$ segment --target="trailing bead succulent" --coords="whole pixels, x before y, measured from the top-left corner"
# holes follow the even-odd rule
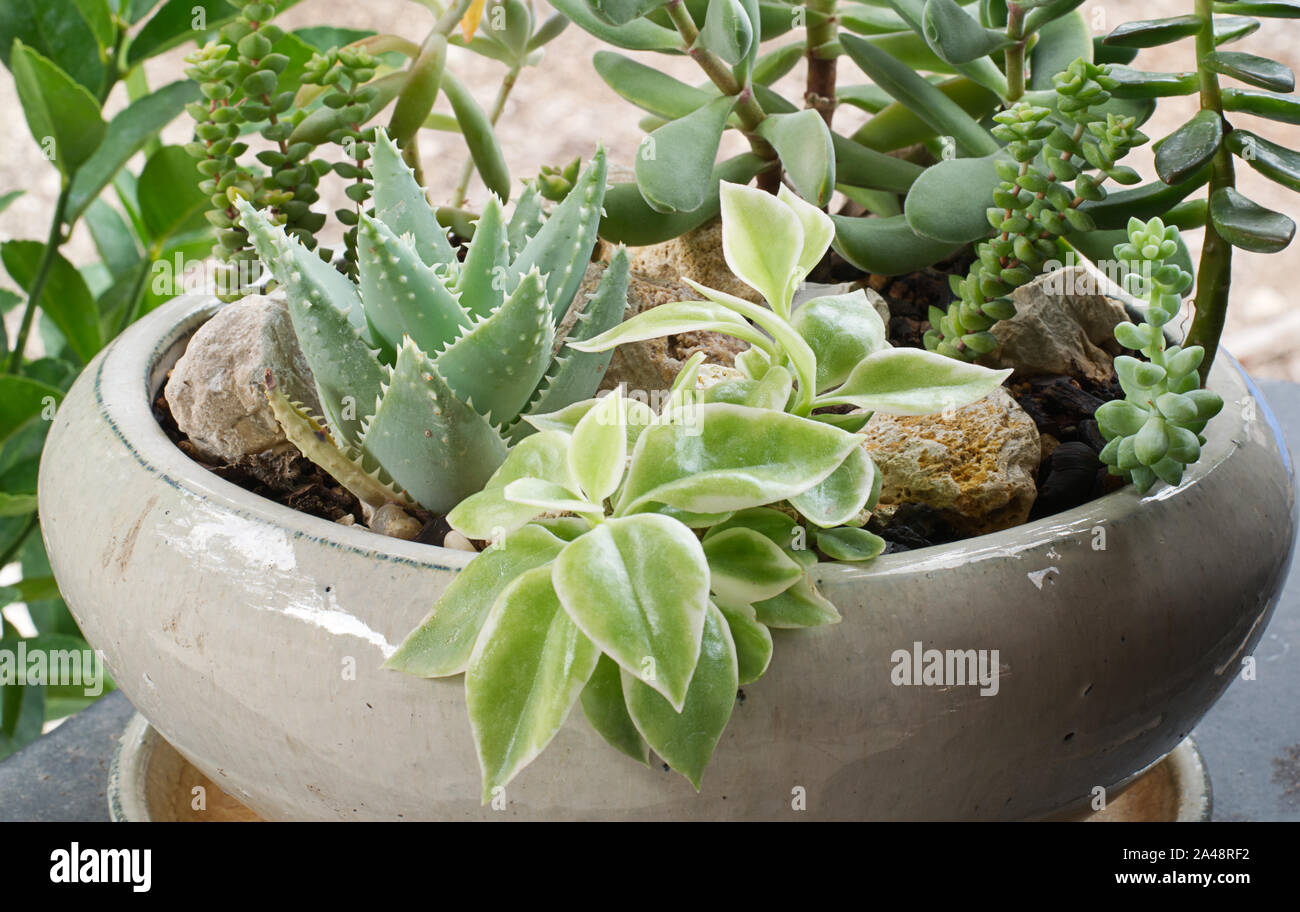
[[[696,392],[700,355],[688,360],[659,412],[622,391],[525,418],[538,432],[521,440],[481,491],[462,501],[446,518],[456,531],[493,544],[470,561],[387,665],[425,678],[465,674],[466,698],[481,767],[485,803],[547,746],[576,703],[606,742],[644,764],[651,749],[696,786],[731,714],[737,687],[760,678],[772,657],[771,629],[835,624],[840,616],[814,584],[818,553],[835,560],[866,561],[881,553],[885,542],[861,527],[880,492],[880,477],[855,432],[869,416],[816,413],[822,406],[844,406],[920,415],[977,400],[995,389],[1007,375],[921,350],[889,348],[880,319],[861,292],[793,304],[794,291],[829,245],[833,229],[826,214],[787,191],[778,196],[726,183],[721,190],[724,253],[732,272],[769,299],[770,309],[694,284],[706,301],[664,304],[572,348],[592,354],[626,342],[679,332],[713,330],[754,344],[740,359],[744,378]]]
[[[578,179],[574,191],[543,221],[534,210],[518,210],[508,221],[499,200],[488,200],[462,263],[395,145],[381,129],[374,144],[374,216],[359,216],[357,282],[344,277],[276,224],[273,215],[241,200],[238,209],[259,255],[285,291],[295,332],[314,377],[323,412],[323,425],[271,389],[270,394],[290,440],[372,507],[407,499],[442,514],[483,486],[505,459],[510,443],[533,431],[520,417],[552,411],[594,394],[610,356],[572,351],[573,343],[606,330],[622,317],[626,302],[627,256],[619,249],[590,299],[574,302],[594,247],[605,184],[605,153],[600,149]]]
[[[1123,354],[1115,360],[1115,368],[1126,398],[1105,403],[1095,411],[1098,426],[1108,442],[1099,457],[1112,473],[1130,479],[1143,494],[1158,480],[1177,486],[1186,467],[1199,458],[1205,424],[1224,407],[1220,395],[1201,387],[1197,370],[1206,354],[1198,345],[1167,346],[1163,327],[1177,315],[1184,295],[1192,286],[1193,276],[1171,261],[1178,249],[1178,229],[1154,218],[1146,224],[1134,218],[1128,227],[1129,240],[1115,248],[1115,255],[1128,270],[1125,280],[1128,290],[1147,304],[1143,324],[1119,323],[1114,336],[1126,348],[1143,353],[1146,362]]]

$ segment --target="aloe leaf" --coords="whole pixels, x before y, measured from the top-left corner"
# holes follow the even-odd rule
[[[863,39],[847,34],[840,37],[845,50],[870,78],[938,133],[953,136],[957,146],[970,155],[985,155],[997,151],[998,144],[989,133],[954,101],[915,72]]]
[[[501,203],[494,195],[489,197],[477,222],[472,241],[459,271],[456,288],[459,296],[459,304],[472,315],[485,318],[503,303],[504,288],[510,248],[507,228]]]
[[[994,391],[1010,374],[1010,370],[993,370],[920,349],[904,348],[889,348],[878,352],[863,360],[839,389],[817,399],[817,406],[851,405],[862,409],[896,415],[921,415],[937,413],[948,407],[961,407],[983,398]]]
[[[613,90],[629,102],[653,114],[670,120],[686,116],[717,97],[714,93],[687,84],[654,68],[612,51],[601,50],[593,56],[592,61],[597,72]]]
[[[906,216],[902,214],[886,218],[857,218],[835,215],[831,216],[836,226],[836,239],[833,246],[849,262],[867,272],[886,275],[906,274],[944,260],[956,253],[964,245],[936,241],[920,237],[909,225]]]
[[[816,386],[818,393],[843,382],[860,361],[885,346],[886,329],[880,316],[870,302],[864,289],[846,294],[813,298],[798,306],[792,315],[791,324],[813,351],[816,357]]]
[[[553,430],[542,430],[521,441],[511,449],[506,460],[491,476],[482,490],[466,498],[447,514],[447,522],[455,529],[473,539],[496,539],[512,533],[545,511],[535,507],[508,501],[504,495],[505,488],[514,481],[524,478],[540,478],[566,486],[572,485],[567,462],[568,434]]]
[[[608,743],[621,752],[643,764],[649,765],[648,747],[638,731],[626,707],[619,665],[603,654],[580,696],[581,705],[585,716],[596,732]]]
[[[1128,22],[1121,25],[1109,33],[1104,40],[1107,45],[1134,48],[1149,48],[1171,43],[1197,34],[1201,30],[1202,20],[1196,15],[1184,15],[1176,17]]]
[[[795,583],[803,574],[802,567],[786,555],[778,545],[758,532],[742,527],[736,527],[710,537],[703,544],[704,552],[709,563],[711,591],[724,603],[749,603],[773,597]]]
[[[508,271],[506,289],[508,293],[534,267],[546,278],[546,297],[552,303],[552,318],[558,321],[566,311],[583,278],[596,242],[605,190],[606,172],[606,153],[603,146],[598,148],[566,197],[524,247]]]
[[[570,472],[591,504],[600,504],[614,493],[620,483],[625,469],[628,447],[626,428],[626,411],[622,406],[623,397],[620,388],[607,395],[579,421],[574,430],[568,457]]]
[[[600,224],[600,235],[608,241],[633,246],[645,246],[671,239],[702,225],[718,216],[720,209],[718,190],[722,182],[746,183],[765,167],[765,162],[753,153],[745,153],[719,163],[712,171],[709,190],[704,202],[692,212],[660,213],[651,208],[634,182],[614,184],[605,196],[605,214]]]
[[[849,562],[864,562],[873,559],[881,554],[888,544],[884,539],[864,529],[847,527],[822,530],[816,535],[818,549],[834,560]]]
[[[623,685],[628,710],[638,729],[649,745],[669,766],[686,777],[698,791],[705,768],[734,708],[739,678],[736,648],[725,618],[715,605],[708,603],[698,664],[682,703],[674,705],[623,668]]]
[[[601,651],[575,626],[561,605],[551,581],[551,568],[543,566],[526,572],[510,584],[497,599],[476,645],[466,673],[465,696],[482,772],[483,803],[491,799],[494,788],[505,785],[541,752],[559,730],[596,667]]]
[[[860,446],[851,452],[834,472],[816,486],[791,498],[789,503],[814,525],[824,528],[837,526],[854,520],[865,508],[879,482],[877,469],[865,451]]]
[[[693,211],[703,204],[710,188],[712,171],[723,131],[735,101],[734,97],[726,96],[717,99],[689,114],[656,129],[643,140],[637,154],[635,169],[637,185],[650,207],[663,212]]]
[[[709,572],[703,549],[693,533],[678,521],[654,513],[609,520],[567,545],[556,560],[553,575],[556,591],[570,619],[608,655],[633,677],[664,695],[675,709],[680,710],[697,663],[708,598]]]
[[[609,366],[613,351],[579,351],[574,345],[591,339],[611,329],[619,323],[625,313],[629,275],[629,260],[625,249],[620,247],[611,259],[596,290],[579,315],[564,344],[538,388],[537,394],[521,415],[524,420],[558,411],[594,395]],[[516,441],[531,432],[533,425],[522,419],[511,430],[511,441]]]
[[[1210,197],[1210,218],[1216,231],[1233,246],[1249,251],[1263,253],[1275,253],[1287,247],[1294,236],[1296,228],[1295,223],[1286,216],[1263,207],[1252,201],[1233,188],[1222,188]]]
[[[1237,128],[1225,137],[1228,148],[1251,167],[1278,183],[1296,191],[1300,191],[1300,153],[1274,143],[1248,131]]]
[[[1228,111],[1246,113],[1289,124],[1300,124],[1300,99],[1293,95],[1278,95],[1260,91],[1232,89],[1223,89],[1222,96],[1224,109]]]
[[[754,608],[747,604],[730,605],[719,602],[717,606],[725,619],[737,652],[738,685],[742,686],[759,680],[767,670],[773,654],[772,636],[767,627],[757,621]]]
[[[771,628],[788,629],[823,626],[839,623],[842,618],[833,604],[818,593],[806,574],[799,581],[775,597],[754,604],[757,621]]]
[[[500,307],[488,317],[475,323],[434,359],[439,371],[460,399],[497,424],[513,421],[531,397],[550,363],[554,342],[554,329],[543,277],[535,269],[524,278]]]
[[[1010,161],[1008,153],[1000,151],[991,155],[973,158],[943,160],[926,169],[909,190],[904,206],[908,225],[918,234],[931,240],[951,244],[962,244],[987,237],[991,231],[987,215],[993,192],[999,182],[996,163]]]
[[[683,42],[677,32],[644,19],[633,19],[622,25],[612,25],[592,12],[587,0],[555,0],[552,5],[580,28],[611,45],[630,50],[681,51]]]
[[[295,334],[312,373],[325,419],[340,446],[356,446],[360,443],[363,418],[371,414],[382,392],[383,369],[370,346],[363,340],[352,316],[363,312],[354,284],[292,238],[287,236],[281,227],[272,225],[245,200],[238,201],[241,219],[257,252],[285,290]]]
[[[646,429],[636,444],[616,513],[622,516],[657,503],[698,513],[719,513],[750,508],[786,499],[809,489],[834,471],[857,443],[855,437],[828,425],[784,413],[719,402],[695,407],[689,424],[664,424]]]
[[[1053,76],[1064,71],[1077,59],[1082,58],[1091,64],[1094,58],[1092,29],[1081,11],[1074,10],[1052,21],[1038,30],[1038,40],[1029,55],[1030,87],[1036,89],[1053,89]]]
[[[834,191],[836,168],[836,154],[829,129],[817,110],[808,109],[796,113],[768,115],[760,124],[757,131],[776,151],[791,181],[801,196],[819,206],[826,205]]]
[[[509,256],[511,260],[518,256],[528,241],[540,228],[543,222],[542,197],[535,184],[530,183],[516,201],[514,210],[509,221],[507,231],[509,247]]]
[[[489,118],[465,87],[448,70],[442,73],[441,86],[451,105],[476,168],[487,189],[504,201],[508,201],[511,189],[509,171]]]
[[[1167,184],[1179,183],[1203,167],[1212,159],[1222,143],[1223,135],[1222,117],[1216,111],[1202,110],[1155,146],[1155,167],[1158,175]]]
[[[432,266],[455,262],[456,256],[443,229],[438,223],[423,191],[396,146],[381,128],[372,147],[371,171],[374,184],[374,197],[375,217],[386,225],[399,237],[408,234],[412,236],[416,250],[425,265]]]
[[[498,431],[482,416],[455,396],[435,364],[408,338],[398,350],[394,372],[362,439],[363,454],[375,459],[396,482],[426,509],[445,514],[462,500],[483,488],[489,477],[506,458],[506,446]]]
[[[540,526],[530,524],[506,536],[476,556],[456,575],[428,614],[385,663],[386,668],[426,678],[450,676],[464,672],[485,620],[501,592],[522,574],[535,568],[549,565],[564,547],[565,542]]]
[[[1015,42],[1005,32],[985,28],[953,0],[927,0],[924,7],[923,20],[924,37],[940,57],[952,64],[967,63],[1009,46]]]
[[[456,338],[470,321],[470,317],[433,269],[424,263],[414,247],[394,234],[388,226],[362,213],[358,226],[358,279],[366,315],[390,358],[408,334],[424,352],[438,351],[450,340]]]
[[[1295,76],[1291,69],[1283,64],[1265,57],[1248,53],[1227,51],[1215,51],[1205,57],[1205,65],[1216,72],[1239,80],[1255,87],[1277,92],[1292,92],[1295,88]]]

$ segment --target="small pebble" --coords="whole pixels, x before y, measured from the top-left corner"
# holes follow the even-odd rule
[[[443,546],[447,548],[471,552],[477,551],[469,539],[459,532],[452,530],[447,533],[443,541]]]

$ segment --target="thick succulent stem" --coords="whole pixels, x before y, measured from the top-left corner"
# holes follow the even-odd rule
[[[18,334],[5,369],[5,373],[15,373],[20,368],[36,310],[42,297],[59,248],[66,239],[63,229],[71,185],[69,181],[64,181],[51,223],[48,236],[27,300]]]
[[[1231,281],[1232,247],[1215,229],[1211,220],[1207,218],[1200,261],[1198,266],[1193,321],[1186,341],[1188,345],[1201,345],[1207,352],[1199,368],[1201,378],[1204,383],[1216,354],[1226,317]],[[1216,50],[1213,34],[1213,0],[1196,0],[1196,12],[1203,22],[1196,41],[1202,110],[1214,110],[1222,118],[1223,111],[1221,94],[1217,75],[1207,64],[1207,57]],[[1221,144],[1213,160],[1208,192],[1210,199],[1221,189],[1235,186],[1234,166],[1226,144]]]
[[[1006,75],[1008,87],[1005,101],[1009,104],[1016,102],[1025,94],[1025,54],[1027,41],[1024,34],[1025,12],[1018,3],[1007,3],[1008,12],[1007,35],[1016,42],[1005,50]]]
[[[805,55],[807,60],[806,84],[804,97],[806,106],[818,111],[827,125],[831,126],[836,104],[835,100],[837,71],[837,57],[817,54],[817,49],[836,40],[838,33],[838,21],[836,17],[836,0],[809,0],[807,11],[810,18],[807,26]]]
[[[509,96],[517,81],[521,71],[521,66],[515,66],[507,71],[500,85],[489,116],[489,123],[495,127],[501,116]],[[463,163],[453,198],[453,206],[458,208],[464,206],[467,200],[468,187],[475,169],[474,161],[471,156]]]

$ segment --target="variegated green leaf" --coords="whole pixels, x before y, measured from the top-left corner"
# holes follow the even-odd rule
[[[778,545],[757,531],[741,527],[735,527],[707,539],[703,544],[705,555],[709,562],[711,590],[722,603],[750,603],[774,597],[796,582],[803,574],[802,567],[786,555]]]
[[[500,593],[524,572],[550,564],[566,543],[540,526],[529,524],[502,538],[473,559],[457,574],[428,615],[387,661],[383,667],[426,678],[454,675],[465,671],[482,626]]]
[[[798,306],[792,315],[791,324],[816,355],[816,388],[819,393],[844,382],[862,360],[886,346],[886,327],[863,289],[848,294],[816,297]]]
[[[754,604],[757,620],[768,627],[782,629],[821,626],[839,623],[842,618],[834,605],[818,593],[806,575],[800,580],[774,598]]]
[[[698,790],[706,766],[734,708],[739,679],[736,649],[725,618],[715,605],[707,603],[699,662],[681,706],[674,706],[659,693],[644,684],[624,668],[623,685],[628,710],[638,729],[652,749],[672,768],[686,777]]]
[[[625,471],[628,443],[621,386],[605,397],[580,420],[575,428],[568,456],[570,472],[592,504],[601,504],[616,491]]]
[[[775,197],[763,191],[723,181],[720,188],[724,258],[728,266],[736,276],[763,295],[777,313],[788,313],[795,287],[804,244],[804,234],[801,221],[788,206]]]
[[[568,471],[567,454],[570,435],[552,430],[543,430],[526,438],[511,449],[505,462],[492,475],[482,490],[465,499],[447,515],[447,522],[456,530],[473,539],[495,539],[513,532],[543,512],[541,508],[511,502],[504,497],[504,490],[511,482],[524,478],[541,478],[569,488],[573,483]]]
[[[648,747],[642,738],[627,710],[623,691],[619,666],[607,656],[602,655],[580,698],[584,714],[592,726],[605,741],[621,752],[643,764],[649,765]]]
[[[589,341],[571,343],[571,347],[582,352],[607,351],[624,344],[689,332],[721,332],[763,347],[770,344],[768,339],[744,319],[725,307],[712,302],[698,301],[685,301],[664,304],[647,309]]]
[[[933,414],[949,407],[960,407],[982,399],[999,386],[1010,374],[1011,370],[993,370],[920,349],[906,348],[888,348],[871,355],[860,363],[842,386],[816,401],[819,406],[852,405],[862,409],[897,415],[916,415]]]
[[[817,546],[825,554],[835,560],[850,562],[861,562],[871,560],[883,552],[887,544],[884,539],[864,529],[849,527],[822,530],[816,535]]]
[[[702,547],[693,533],[683,524],[664,516],[649,514],[610,520],[570,543],[556,560],[553,576],[556,590],[569,616],[598,647],[638,680],[664,695],[675,709],[681,709],[699,655],[704,616],[708,601],[709,571]]]
[[[782,184],[778,191],[778,199],[791,209],[799,220],[803,230],[803,241],[798,260],[798,269],[800,282],[820,263],[835,235],[835,224],[822,209],[805,201]]]
[[[483,802],[491,799],[494,788],[505,785],[543,750],[564,722],[600,659],[600,651],[577,627],[562,608],[551,582],[551,567],[543,566],[526,572],[509,585],[497,599],[477,642],[466,673],[465,694],[482,773]]]
[[[553,482],[537,478],[525,477],[513,481],[506,485],[502,492],[504,497],[512,502],[541,509],[549,513],[571,513],[603,515],[603,510],[584,499],[574,490]]]
[[[791,498],[790,502],[801,514],[814,524],[823,528],[835,526],[851,521],[865,509],[879,480],[877,469],[863,448],[857,446],[833,473],[817,485]]]
[[[720,602],[716,604],[726,620],[736,649],[738,670],[738,684],[743,686],[754,682],[761,678],[770,663],[773,652],[773,643],[771,634],[767,627],[757,621],[753,605],[743,604],[733,606]]]

